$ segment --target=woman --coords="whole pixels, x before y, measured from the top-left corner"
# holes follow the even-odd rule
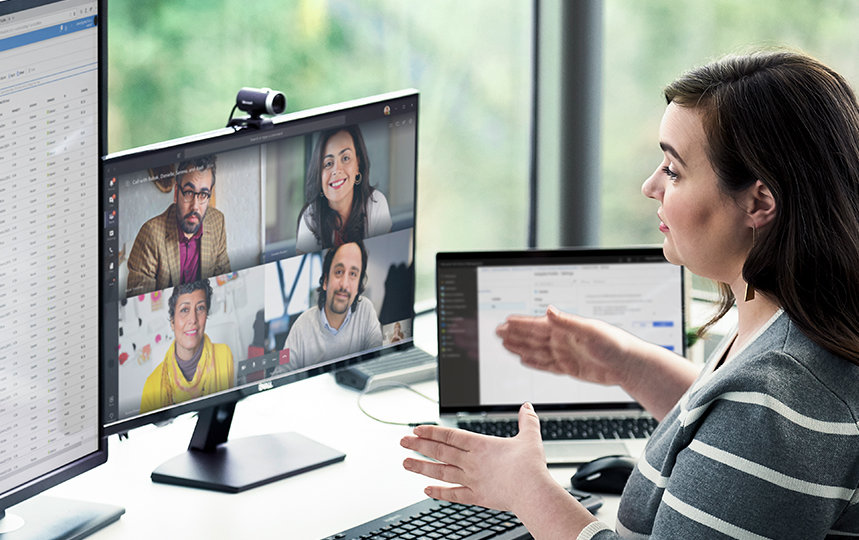
[[[227,345],[212,343],[204,332],[211,303],[212,290],[209,280],[205,279],[176,286],[168,302],[169,318],[174,334],[174,339],[163,360],[148,377],[144,385],[141,402],[141,414],[150,411],[230,388],[234,383],[234,369],[232,353]]]
[[[394,325],[390,337],[390,343],[395,343],[401,341],[406,338],[402,330],[401,323],[398,321],[394,323]]]
[[[297,253],[307,253],[390,232],[392,225],[388,204],[384,194],[370,185],[369,178],[370,164],[365,144],[358,125],[325,131],[320,135],[311,157],[306,179],[305,193],[307,201],[298,217],[296,248]]]
[[[718,320],[737,299],[737,330],[707,362],[700,374],[684,359],[600,322],[563,314],[551,307],[543,318],[511,317],[496,330],[506,348],[520,355],[525,365],[605,384],[619,384],[661,421],[626,486],[619,507],[616,532],[609,530],[563,491],[547,472],[539,434],[539,420],[529,403],[520,408],[518,437],[498,439],[432,426],[418,426],[401,444],[441,462],[407,458],[405,468],[455,485],[425,490],[432,497],[515,511],[536,538],[817,538],[859,535],[859,245],[859,107],[852,91],[842,77],[807,56],[783,50],[724,59],[686,74],[665,89],[667,106],[659,131],[664,160],[642,188],[645,195],[661,203],[657,211],[668,260],[721,283],[723,300]]]

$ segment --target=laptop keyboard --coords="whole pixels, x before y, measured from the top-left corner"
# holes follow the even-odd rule
[[[653,417],[637,417],[633,418],[567,418],[541,419],[541,432],[543,440],[583,440],[606,439],[640,439],[649,438],[658,423]],[[514,419],[502,419],[459,420],[458,427],[466,430],[484,434],[505,437],[515,436],[518,432],[518,421]]]
[[[485,539],[508,540],[531,539],[531,535],[514,514],[507,512],[480,507],[430,499],[425,499],[416,503],[326,538],[325,540],[366,540],[389,539],[420,540],[481,540]],[[598,496],[575,490],[567,490],[591,512],[595,512],[602,504],[602,499]]]

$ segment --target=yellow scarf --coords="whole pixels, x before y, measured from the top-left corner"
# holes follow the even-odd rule
[[[175,340],[170,346],[163,360],[149,376],[144,385],[141,403],[141,413],[179,403],[230,388],[234,385],[234,368],[232,354],[228,346],[224,344],[213,344],[208,336],[204,334],[203,350],[192,380],[188,381],[182,373],[175,356]]]

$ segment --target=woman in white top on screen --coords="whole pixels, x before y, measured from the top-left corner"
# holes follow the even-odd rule
[[[369,178],[370,163],[363,137],[357,124],[322,132],[314,148],[307,174],[305,190],[307,201],[299,215],[296,240],[296,252],[307,253],[390,232],[392,225],[388,203],[383,193],[370,185]]]

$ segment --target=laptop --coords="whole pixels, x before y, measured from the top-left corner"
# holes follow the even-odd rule
[[[600,319],[681,355],[685,353],[683,268],[667,262],[660,247],[619,248],[505,251],[501,252],[441,252],[436,257],[439,410],[441,423],[492,434],[515,435],[517,412],[522,403],[530,400],[541,418],[547,461],[551,464],[581,464],[606,455],[640,455],[656,422],[630,395],[617,386],[603,386],[522,366],[518,356],[506,350],[494,330],[511,314],[543,316],[549,304],[572,314]],[[504,433],[504,426],[512,427],[512,433]]]

